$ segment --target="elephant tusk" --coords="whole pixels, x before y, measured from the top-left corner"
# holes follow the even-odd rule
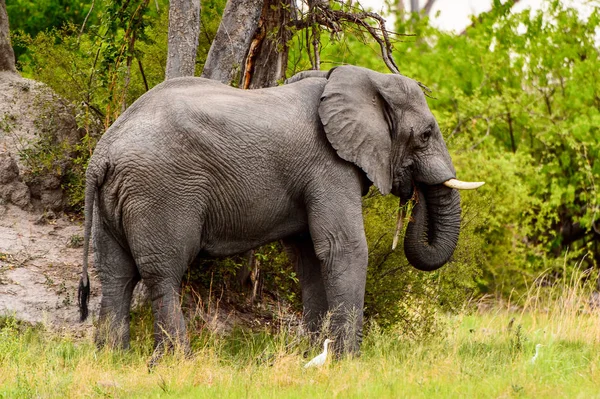
[[[480,187],[486,183],[484,182],[465,182],[455,179],[450,179],[443,183],[447,187],[456,189],[469,190],[476,189]]]
[[[399,237],[400,231],[402,230],[403,220],[403,212],[401,207],[400,209],[399,207],[397,220],[395,233],[393,238],[392,247],[392,251],[394,251],[397,245]]]

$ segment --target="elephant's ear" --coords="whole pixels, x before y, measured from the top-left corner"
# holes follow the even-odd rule
[[[341,158],[355,164],[361,168],[383,195],[390,193],[392,185],[391,159],[391,138],[389,121],[386,115],[386,103],[380,92],[378,83],[384,75],[366,69],[352,66],[341,66],[332,70],[322,95],[318,112],[328,140]]]

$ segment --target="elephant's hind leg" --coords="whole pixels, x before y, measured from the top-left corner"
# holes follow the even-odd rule
[[[150,367],[159,360],[165,351],[174,351],[189,354],[189,343],[186,332],[186,324],[180,301],[180,284],[189,264],[197,255],[201,247],[203,219],[201,207],[195,202],[198,195],[191,191],[186,191],[169,193],[167,188],[161,189],[162,191],[151,195],[162,195],[166,197],[159,205],[145,198],[132,197],[123,222],[125,231],[134,259],[144,283],[149,290],[154,321],[155,354],[150,362]]]
[[[180,303],[180,286],[183,275],[187,267],[187,262],[181,258],[181,254],[177,255],[170,251],[166,251],[161,253],[157,253],[140,256],[136,256],[136,261],[143,279],[150,292],[154,322],[155,353],[151,361],[150,366],[157,362],[165,351],[180,350],[185,354],[189,354],[189,344],[186,332],[186,325]]]
[[[130,340],[130,308],[133,291],[140,278],[137,268],[129,252],[118,243],[111,234],[105,231],[100,221],[94,225],[95,259],[95,269],[100,280],[102,288],[102,296],[98,324],[95,335],[96,344],[100,347],[107,345],[111,347],[125,349],[129,348]]]

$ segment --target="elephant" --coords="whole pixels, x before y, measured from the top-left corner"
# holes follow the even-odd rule
[[[245,91],[202,78],[189,77],[166,80],[140,97],[114,122],[97,144],[86,171],[83,271],[78,294],[81,319],[87,318],[89,297],[88,256],[91,238],[95,251],[95,269],[101,283],[102,294],[98,323],[107,334],[96,334],[96,342],[126,349],[129,345],[130,305],[135,284],[142,278],[149,290],[154,321],[155,347],[177,344],[189,351],[184,318],[179,302],[180,283],[190,263],[198,256],[228,257],[280,239],[292,255],[301,289],[304,322],[310,332],[318,332],[324,317],[328,315],[337,353],[358,352],[362,338],[363,312],[368,256],[361,200],[373,184],[384,195],[391,193],[404,202],[418,197],[403,245],[409,262],[419,270],[435,270],[450,260],[458,241],[461,213],[458,188],[472,188],[473,183],[457,181],[455,169],[438,125],[417,82],[400,74],[384,74],[352,65],[342,65],[327,72],[301,73],[279,87]]]

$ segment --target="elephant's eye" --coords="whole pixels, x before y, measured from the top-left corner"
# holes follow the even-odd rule
[[[432,134],[432,130],[430,129],[428,129],[422,133],[421,138],[422,142],[426,143],[427,142],[428,142]]]

